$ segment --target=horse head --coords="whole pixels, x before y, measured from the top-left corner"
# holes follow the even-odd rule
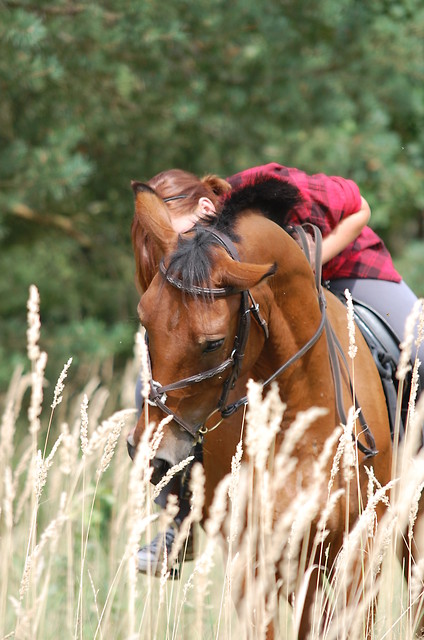
[[[269,310],[269,291],[262,283],[275,273],[276,267],[273,263],[259,264],[239,261],[235,245],[227,236],[201,225],[183,236],[177,236],[170,223],[164,202],[147,186],[137,182],[134,186],[136,202],[136,216],[163,253],[160,268],[139,301],[138,314],[146,332],[151,363],[150,402],[145,408],[128,440],[130,454],[135,452],[146,423],[146,410],[150,421],[159,422],[167,414],[174,418],[167,426],[153,464],[156,470],[152,480],[158,480],[168,468],[186,458],[203,431],[210,416],[225,408],[228,396],[239,376],[243,376],[256,360],[264,344],[266,335],[265,327]],[[250,316],[252,312],[259,321],[250,329]],[[261,315],[259,319],[256,296],[260,297]]]

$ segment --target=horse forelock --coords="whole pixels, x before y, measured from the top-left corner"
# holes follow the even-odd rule
[[[218,240],[202,225],[196,225],[191,233],[179,236],[178,244],[177,248],[170,257],[167,267],[167,273],[172,277],[177,277],[181,282],[184,290],[189,291],[194,287],[212,287],[213,247],[219,245]]]

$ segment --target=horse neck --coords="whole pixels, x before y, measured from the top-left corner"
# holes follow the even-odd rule
[[[279,269],[266,286],[268,294],[265,304],[269,306],[269,327],[270,335],[254,369],[255,377],[266,379],[301,349],[314,334],[318,328],[321,320],[321,313],[313,271],[299,246],[286,232],[270,221],[260,217],[255,223],[247,226],[254,229],[251,244],[248,237],[251,232],[246,229],[243,231],[244,245],[253,247],[247,259],[251,261],[266,262],[276,261]],[[304,410],[312,406],[326,407],[334,414],[334,393],[326,339],[324,333],[306,355],[293,364],[278,379],[281,396],[288,405],[287,416],[291,420],[299,410]]]

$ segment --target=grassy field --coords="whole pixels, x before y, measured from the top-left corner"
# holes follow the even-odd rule
[[[171,503],[159,519],[153,504],[154,490],[149,481],[149,461],[159,443],[146,437],[133,464],[127,455],[125,436],[134,423],[133,391],[140,360],[138,355],[128,365],[116,413],[104,419],[108,394],[94,379],[71,401],[67,399],[66,380],[71,360],[65,366],[54,388],[44,383],[45,355],[39,349],[38,291],[32,287],[28,308],[28,372],[16,371],[3,409],[0,438],[0,640],[15,638],[22,640],[101,639],[263,638],[268,621],[275,620],[278,638],[296,639],[307,584],[317,577],[304,552],[316,513],[318,493],[301,491],[276,524],[272,522],[274,499],[296,462],[293,456],[294,445],[317,416],[316,408],[296,419],[280,450],[274,451],[275,431],[283,408],[274,390],[263,400],[258,385],[250,385],[250,404],[245,423],[245,438],[235,453],[232,471],[218,489],[209,520],[200,528],[203,499],[203,469],[195,466],[192,483],[193,493],[190,523],[196,532],[197,559],[183,566],[181,580],[173,580],[165,566],[160,578],[138,575],[134,558],[139,545],[166,527],[176,506]],[[398,455],[398,463],[390,487],[380,487],[371,473],[367,501],[356,526],[345,532],[345,542],[334,567],[329,567],[327,582],[317,584],[311,638],[399,638],[407,640],[416,636],[416,608],[422,606],[424,563],[409,567],[410,581],[404,581],[395,552],[404,528],[408,537],[419,536],[416,508],[424,480],[424,457],[416,445],[424,415],[424,402],[411,403],[407,438]],[[348,422],[328,445],[316,465],[316,492],[325,489],[329,497],[313,542],[326,563],[327,524],[341,497],[322,472],[334,447],[338,446],[332,474],[344,474],[347,486],[355,476],[357,459],[351,436],[355,414],[351,411]],[[284,581],[281,598],[277,597],[274,569],[279,557]],[[233,603],[244,579],[245,591],[241,613],[237,616]],[[375,507],[382,501],[387,504],[386,516],[376,524]],[[228,558],[222,552],[219,531],[223,528],[229,544]],[[353,568],[359,553],[370,561],[357,574]],[[377,594],[379,598],[376,616],[371,614]],[[248,453],[249,464],[242,464],[243,453]]]

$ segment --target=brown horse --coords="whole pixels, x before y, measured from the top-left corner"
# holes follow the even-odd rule
[[[181,238],[172,230],[165,204],[150,187],[141,183],[134,183],[137,221],[154,243],[157,257],[163,256],[160,266],[141,298],[138,308],[140,319],[147,331],[152,370],[150,420],[159,422],[167,413],[174,419],[167,427],[153,463],[156,482],[171,467],[187,457],[200,434],[210,422],[216,421],[216,411],[228,418],[220,428],[204,435],[204,463],[207,485],[206,506],[210,506],[215,486],[230,470],[231,460],[240,437],[241,412],[236,409],[245,404],[245,385],[248,377],[260,381],[277,381],[281,398],[287,405],[277,437],[277,447],[298,413],[313,407],[324,407],[327,413],[316,420],[295,450],[298,465],[278,497],[275,518],[288,507],[299,486],[306,487],[312,480],[313,467],[326,441],[340,422],[341,406],[359,405],[370,431],[358,417],[356,443],[358,448],[359,478],[363,502],[366,503],[367,476],[364,466],[372,466],[379,483],[384,486],[389,480],[392,450],[386,405],[378,373],[367,346],[360,335],[356,336],[358,350],[355,360],[355,399],[349,378],[344,369],[339,377],[342,401],[332,371],[337,369],[331,347],[338,344],[346,354],[349,346],[345,307],[328,292],[324,294],[304,253],[288,231],[281,226],[290,206],[284,207],[285,187],[276,179],[231,192],[221,213],[206,226],[200,224]],[[331,521],[331,564],[341,546],[347,521],[353,524],[359,515],[361,497],[352,490],[349,501],[341,502]],[[143,414],[129,439],[130,447],[137,446],[145,425],[145,419]],[[336,337],[336,344],[331,338],[329,324]],[[326,472],[329,477],[331,465],[329,461]],[[306,634],[306,616],[302,632]]]

